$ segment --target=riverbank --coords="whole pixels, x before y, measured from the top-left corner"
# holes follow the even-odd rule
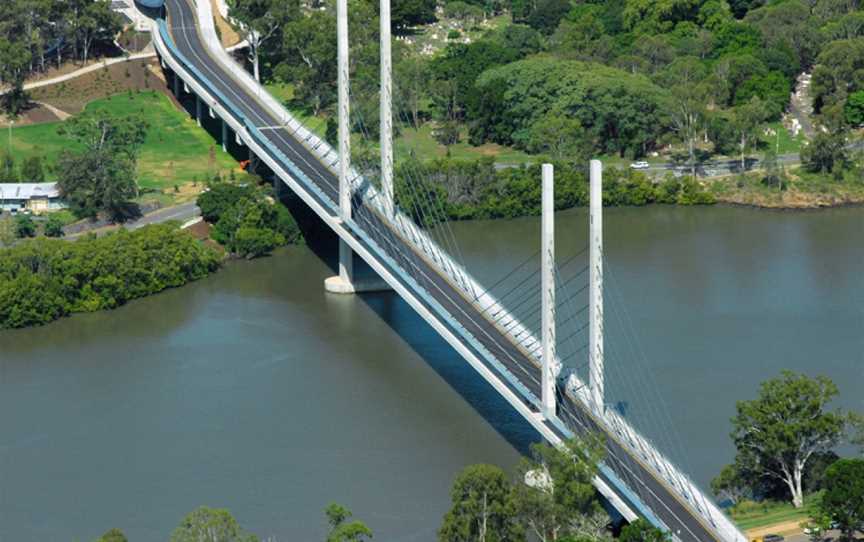
[[[849,171],[840,179],[834,179],[828,174],[818,174],[806,172],[799,167],[787,171],[781,188],[778,184],[768,185],[763,180],[765,172],[753,172],[743,176],[729,176],[703,181],[709,192],[716,198],[716,202],[770,209],[813,209],[839,207],[864,204],[864,176],[855,171]]]
[[[99,237],[86,238],[73,242],[44,238],[25,241],[0,251],[0,328],[19,328],[42,325],[74,313],[91,312],[118,307],[133,299],[144,297],[203,278],[219,267],[222,256],[216,248],[200,241],[173,223],[146,226],[136,231],[122,230]]]

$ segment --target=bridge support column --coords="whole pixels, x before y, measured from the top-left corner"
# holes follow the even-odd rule
[[[380,0],[380,87],[380,135],[381,165],[381,186],[384,197],[385,210],[388,217],[393,217],[394,211],[392,125],[392,77],[390,0]]]
[[[602,221],[602,163],[598,160],[590,160],[590,224],[589,231],[590,259],[589,264],[590,268],[589,319],[589,382],[592,400],[598,413],[603,413],[605,409],[604,354],[603,284],[603,244]]]
[[[349,93],[348,23],[347,0],[337,0],[337,53],[338,99],[339,179],[339,195],[340,217],[341,221],[350,221],[352,212],[352,192],[348,177],[350,170]],[[353,252],[349,245],[340,238],[339,243],[339,275],[325,279],[325,289],[332,293],[355,293],[353,261]]]
[[[200,97],[196,93],[196,118],[197,124],[200,128],[202,125],[202,102]]]
[[[223,152],[228,152],[228,126],[225,120],[223,118],[221,121],[221,143]]]
[[[180,88],[180,78],[178,74],[174,71],[173,84],[173,91],[175,95],[175,98],[179,101],[181,97]]]
[[[552,164],[543,164],[542,168],[541,269],[542,343],[542,364],[541,391],[542,413],[545,417],[550,418],[556,416],[556,396],[555,392],[556,370],[556,341],[555,337],[556,329],[555,313],[554,246],[554,173]]]

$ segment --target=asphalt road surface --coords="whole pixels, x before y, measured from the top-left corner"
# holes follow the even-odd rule
[[[387,221],[358,197],[354,199],[353,222],[346,225],[360,244],[372,254],[387,255],[378,259],[406,290],[417,293],[416,297],[431,313],[440,315],[445,326],[456,336],[471,337],[463,344],[485,363],[489,353],[529,390],[539,398],[540,369],[535,358],[530,355],[486,315],[481,312],[465,292],[457,287],[420,253]],[[166,5],[171,33],[178,51],[199,73],[199,82],[222,95],[255,127],[272,127],[281,124],[257,98],[211,55],[197,28],[194,9],[184,0],[167,0]],[[717,539],[705,521],[691,513],[683,499],[609,435],[606,441],[606,464],[618,479],[622,480],[684,541],[712,541]],[[286,130],[261,130],[261,145],[276,149],[320,189],[324,196],[308,191],[326,209],[336,213],[338,197],[338,180],[334,173]],[[578,434],[599,428],[582,404],[562,394],[559,398],[560,417]],[[275,160],[285,160],[269,149]],[[490,369],[500,373],[500,369],[490,364]],[[519,396],[518,387],[508,384]],[[548,424],[550,429],[560,433],[554,425]],[[612,479],[607,477],[610,486],[615,487]]]

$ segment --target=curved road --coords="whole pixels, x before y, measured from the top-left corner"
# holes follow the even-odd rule
[[[441,314],[441,308],[459,322],[461,329],[448,325],[456,336],[471,335],[536,397],[540,395],[540,369],[532,356],[516,344],[469,299],[406,241],[373,209],[367,207],[355,197],[354,220],[371,238],[371,243],[359,236],[360,243],[373,254],[387,254],[394,263],[384,263],[408,290],[416,291],[418,285],[439,304],[439,308],[417,296],[433,314]],[[616,486],[614,478],[621,480],[683,541],[719,541],[709,525],[691,512],[680,497],[611,436],[607,434],[605,463],[614,475],[600,474],[611,488]],[[258,127],[272,127],[280,124],[279,120],[222,66],[210,53],[198,29],[193,8],[184,0],[166,0],[169,28],[177,49],[204,77],[199,82],[206,88],[218,91]],[[338,178],[305,147],[285,130],[266,129],[260,132],[267,142],[290,159],[332,201],[322,202],[324,207],[333,209],[338,197]],[[598,430],[599,426],[579,401],[559,393],[559,417],[577,434]],[[483,360],[487,357],[480,349],[468,345]],[[567,437],[553,425],[549,425],[562,439]],[[403,278],[407,274],[414,278],[416,285]]]

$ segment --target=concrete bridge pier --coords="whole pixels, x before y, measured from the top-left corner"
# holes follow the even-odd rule
[[[337,49],[338,97],[339,179],[339,192],[340,220],[345,221],[351,220],[353,191],[349,177],[350,172],[349,87],[348,11],[347,0],[337,0]],[[339,243],[339,275],[325,279],[325,290],[330,293],[347,294],[390,289],[386,282],[377,277],[361,280],[356,279],[354,271],[354,253],[350,246],[340,238]]]
[[[228,126],[225,120],[221,118],[221,144],[223,152],[228,152]]]

